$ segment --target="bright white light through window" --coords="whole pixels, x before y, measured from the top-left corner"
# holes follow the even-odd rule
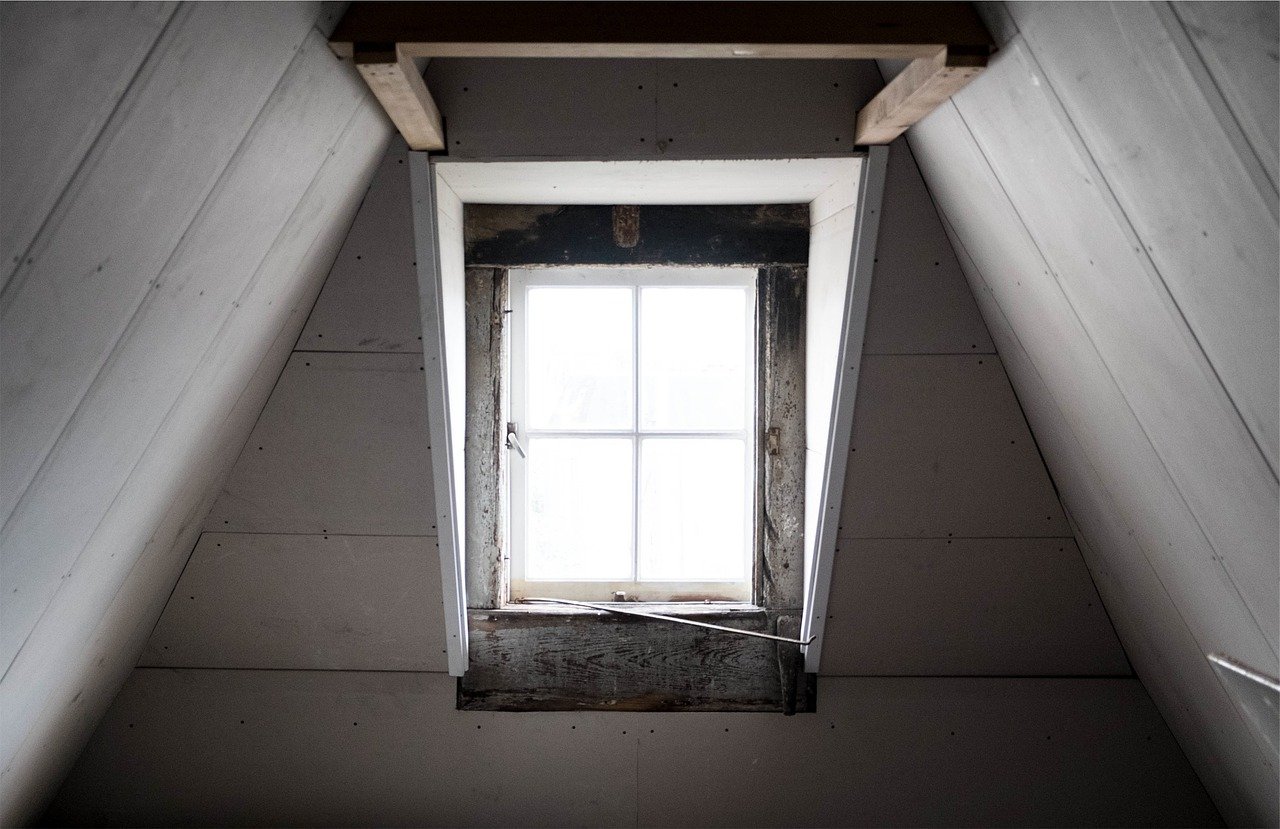
[[[511,409],[527,458],[511,455],[512,594],[605,600],[618,590],[648,601],[704,597],[740,600],[751,599],[755,373],[755,271],[746,269],[553,270],[511,271],[512,333]]]

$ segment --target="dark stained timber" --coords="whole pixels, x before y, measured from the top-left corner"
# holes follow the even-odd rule
[[[804,265],[808,259],[809,224],[808,205],[641,206],[624,208],[626,221],[619,221],[618,208],[602,205],[559,206],[466,204],[464,218],[467,265],[475,266],[508,267],[535,265],[664,265],[669,264],[719,266],[781,264]]]
[[[788,657],[779,658],[778,643],[653,620],[593,613],[545,613],[520,610],[478,611],[470,611],[470,668],[459,683],[458,708],[466,710],[518,710],[723,711],[782,712],[787,708],[779,667]],[[727,611],[723,613],[700,613],[697,619],[760,632],[774,632],[765,611]]]
[[[927,49],[947,45],[990,46],[991,39],[970,3],[957,2],[537,2],[365,2],[352,4],[330,38],[336,52],[349,55],[353,43],[372,44],[406,43],[423,45],[422,55],[515,56],[537,54],[607,57],[751,57],[910,58],[928,54]],[[569,48],[549,53],[529,51],[540,44],[561,44]],[[480,49],[507,44],[516,48]],[[686,46],[682,51],[663,47]]]

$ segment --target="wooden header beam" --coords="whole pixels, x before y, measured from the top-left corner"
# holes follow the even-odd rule
[[[774,2],[354,2],[330,38],[331,47],[341,58],[352,58],[414,150],[443,148],[442,122],[414,64],[414,59],[439,57],[910,59],[913,63],[859,114],[855,141],[860,144],[887,143],[978,74],[994,44],[969,2]]]

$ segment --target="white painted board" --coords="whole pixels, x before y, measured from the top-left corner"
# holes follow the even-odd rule
[[[1138,328],[1147,315],[1134,320],[1134,332],[1165,354],[1203,349],[1196,362],[1179,355],[1176,360],[1221,385],[1268,462],[1272,481],[1268,509],[1275,514],[1275,478],[1280,441],[1280,284],[1277,274],[1280,242],[1275,186],[1256,165],[1212,80],[1198,78],[1193,57],[1177,48],[1178,22],[1161,14],[1164,4],[1132,3],[1099,4],[1010,3],[1023,39],[1003,49],[999,61],[1006,84],[980,84],[957,97],[970,120],[980,143],[997,154],[997,174],[1008,184],[1023,184],[1009,193],[1037,234],[1045,214],[1069,212],[1080,219],[1062,227],[1062,235],[1103,269],[1097,282],[1114,286],[1113,306],[1133,314],[1141,307],[1172,318],[1158,330]],[[1272,14],[1271,55],[1258,83],[1268,88],[1254,107],[1277,107],[1276,33]],[[1195,386],[1144,368],[1134,367],[1148,376],[1159,376],[1189,399],[1179,408],[1188,414],[1196,410]],[[1214,458],[1248,469],[1232,450],[1203,441],[1206,465]],[[1026,176],[1025,162],[1055,157],[1054,175]],[[1063,133],[1033,144],[1010,137],[1026,135],[1030,126]],[[1066,269],[1058,242],[1039,235],[1054,266]],[[1082,220],[1115,224],[1109,236],[1081,232]],[[1024,199],[1045,199],[1031,187],[1053,193],[1032,211]],[[1179,326],[1190,327],[1179,342],[1163,332]],[[1073,141],[1082,142],[1090,158],[1077,160]],[[1123,280],[1104,274],[1118,267],[1133,275]],[[1086,324],[1100,319],[1082,307]],[[1243,521],[1222,511],[1224,524]],[[1234,433],[1222,421],[1212,432]],[[1047,94],[1040,80],[1052,84],[1053,100]],[[1164,455],[1177,478],[1177,461]],[[1003,149],[1016,142],[1017,153]]]
[[[450,675],[461,677],[466,671],[469,657],[465,573],[465,538],[464,459],[466,403],[465,388],[466,353],[465,344],[465,271],[463,251],[463,203],[450,186],[438,176],[427,153],[413,153],[410,157],[415,243],[423,337],[424,393],[431,439],[437,448],[432,457],[430,486],[433,490],[435,515],[438,527],[442,592],[444,600],[446,645]]]
[[[998,358],[988,355],[898,355],[864,357],[845,481],[840,538],[1061,537],[1069,534],[1062,510],[1017,401]]]
[[[415,264],[407,146],[397,136],[384,156],[330,274],[298,342],[298,350],[420,353],[423,347]]]
[[[825,632],[823,675],[956,675],[1050,676],[1130,674],[1130,667],[1072,538],[937,539],[847,539],[838,544]]]
[[[293,353],[225,487],[206,520],[206,530],[233,532],[271,532],[433,536],[437,533],[430,474],[430,446],[420,356],[411,354]]]
[[[807,673],[816,673],[820,666],[825,618],[845,479],[845,468],[860,378],[863,345],[886,170],[887,147],[871,147],[859,172],[854,201],[811,227],[805,319],[805,424],[804,593],[800,635]],[[811,217],[819,212],[817,199],[811,206]]]
[[[841,157],[823,158],[740,160],[731,159],[658,161],[654,160],[609,161],[601,160],[497,161],[470,162],[440,157],[434,166],[439,176],[464,203],[520,204],[617,204],[621,198],[628,204],[792,204],[816,202],[810,222],[817,223],[850,204],[855,195],[861,156],[848,154]]]
[[[1267,173],[1274,189],[1280,179],[1280,105],[1277,42],[1280,37],[1280,5],[1270,2],[1207,2],[1203,0],[1184,0],[1169,5],[1193,43],[1198,57],[1202,60]]]
[[[107,123],[175,9],[176,3],[105,4],[85,3],[9,3],[0,5],[0,27],[5,45],[0,51],[0,130],[0,193],[0,290]]]
[[[822,679],[819,714],[783,717],[772,714],[640,714],[601,712],[455,712],[455,682],[441,674],[138,670],[112,708],[46,817],[53,824],[77,823],[107,815],[122,823],[600,826],[1010,825],[1218,825],[1216,812],[1136,679]]]
[[[1005,48],[986,75],[992,82],[967,88],[954,99],[972,135],[1084,329],[1223,565],[1221,570],[1241,594],[1274,650],[1280,631],[1280,612],[1275,589],[1280,579],[1280,522],[1277,481],[1224,387],[1231,380],[1211,365],[1200,346],[1209,344],[1189,305],[1170,281],[1169,265],[1138,244],[1161,244],[1148,235],[1135,239],[1109,205],[1107,193],[1095,185],[1099,171],[1072,135],[1040,79],[1044,72],[1019,40]],[[1252,359],[1271,351],[1269,375],[1255,389],[1276,382],[1278,290],[1274,252],[1268,258],[1265,246],[1280,244],[1274,226],[1262,247],[1241,237],[1245,259],[1266,260],[1271,294],[1252,292],[1242,283],[1230,289],[1232,303],[1249,303],[1250,311],[1223,323],[1247,342]],[[1242,260],[1226,268],[1215,254],[1216,265],[1196,278],[1217,296],[1237,279],[1246,279],[1251,266]],[[1118,167],[1104,162],[1103,173],[1112,180]],[[1193,252],[1184,249],[1175,268],[1182,268]],[[1275,411],[1277,397],[1272,391],[1268,405]],[[1134,217],[1134,205],[1126,205],[1125,216]],[[1268,316],[1269,334],[1259,330]],[[1206,224],[1211,240],[1217,225]],[[1103,139],[1086,135],[1092,146]],[[1222,282],[1206,274],[1222,273]]]
[[[186,231],[164,266],[117,341],[0,533],[0,553],[10,591],[4,606],[0,653],[8,663],[65,574],[75,568],[79,554],[115,502],[125,482],[209,350],[224,333],[226,322],[241,314],[239,304],[258,280],[269,279],[261,267],[367,92],[332,62],[325,40],[314,32],[299,52],[237,154]],[[74,292],[82,300],[81,289],[95,293],[101,286],[83,285]]]
[[[254,669],[397,670],[445,671],[444,624],[436,539],[429,537],[207,533],[201,536],[141,657],[140,666]]]
[[[1210,654],[1208,658],[1224,685],[1235,700],[1243,716],[1269,745],[1273,753],[1280,750],[1280,683],[1276,678],[1264,675],[1251,668],[1221,654]]]
[[[127,116],[110,121],[112,130],[74,175],[68,194],[44,223],[28,255],[6,285],[0,306],[0,392],[6,403],[0,410],[0,429],[5,435],[5,464],[0,467],[0,516],[8,517],[148,294],[235,154],[276,85],[311,31],[319,7],[309,3],[233,7],[200,3],[183,8],[157,44],[145,71],[120,104]]]

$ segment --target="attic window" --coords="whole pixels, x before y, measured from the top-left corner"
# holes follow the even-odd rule
[[[519,449],[510,459],[511,600],[541,596],[606,602],[619,593],[638,601],[749,601],[753,598],[755,401],[755,271],[751,269],[524,269],[510,271],[511,366],[510,445]]]
[[[644,161],[474,160],[410,155],[423,329],[424,361],[449,668],[459,680],[459,707],[685,710],[805,710],[803,677],[818,671],[883,180],[884,147],[820,158]],[[757,272],[756,294],[758,389],[755,439],[769,450],[755,453],[755,510],[759,510],[753,606],[684,604],[682,613],[719,615],[714,621],[809,643],[805,646],[730,635],[709,639],[701,628],[565,608],[507,606],[509,552],[502,480],[511,456],[504,447],[509,390],[493,379],[504,377],[512,346],[507,316],[510,272],[586,265],[750,267]],[[483,207],[493,210],[489,247],[472,244],[470,211]],[[563,234],[508,218],[575,217],[584,223]],[[671,245],[689,237],[692,217],[702,243],[673,258]],[[783,258],[753,253],[759,241],[787,249]],[[619,233],[619,214],[634,214],[640,229]],[[761,223],[790,216],[776,236],[762,231]],[[655,233],[671,210],[685,211],[684,218],[666,223],[667,236]],[[727,233],[715,228],[724,219],[749,232]],[[774,411],[791,423],[774,433]],[[666,657],[636,660],[634,654],[658,654]]]

